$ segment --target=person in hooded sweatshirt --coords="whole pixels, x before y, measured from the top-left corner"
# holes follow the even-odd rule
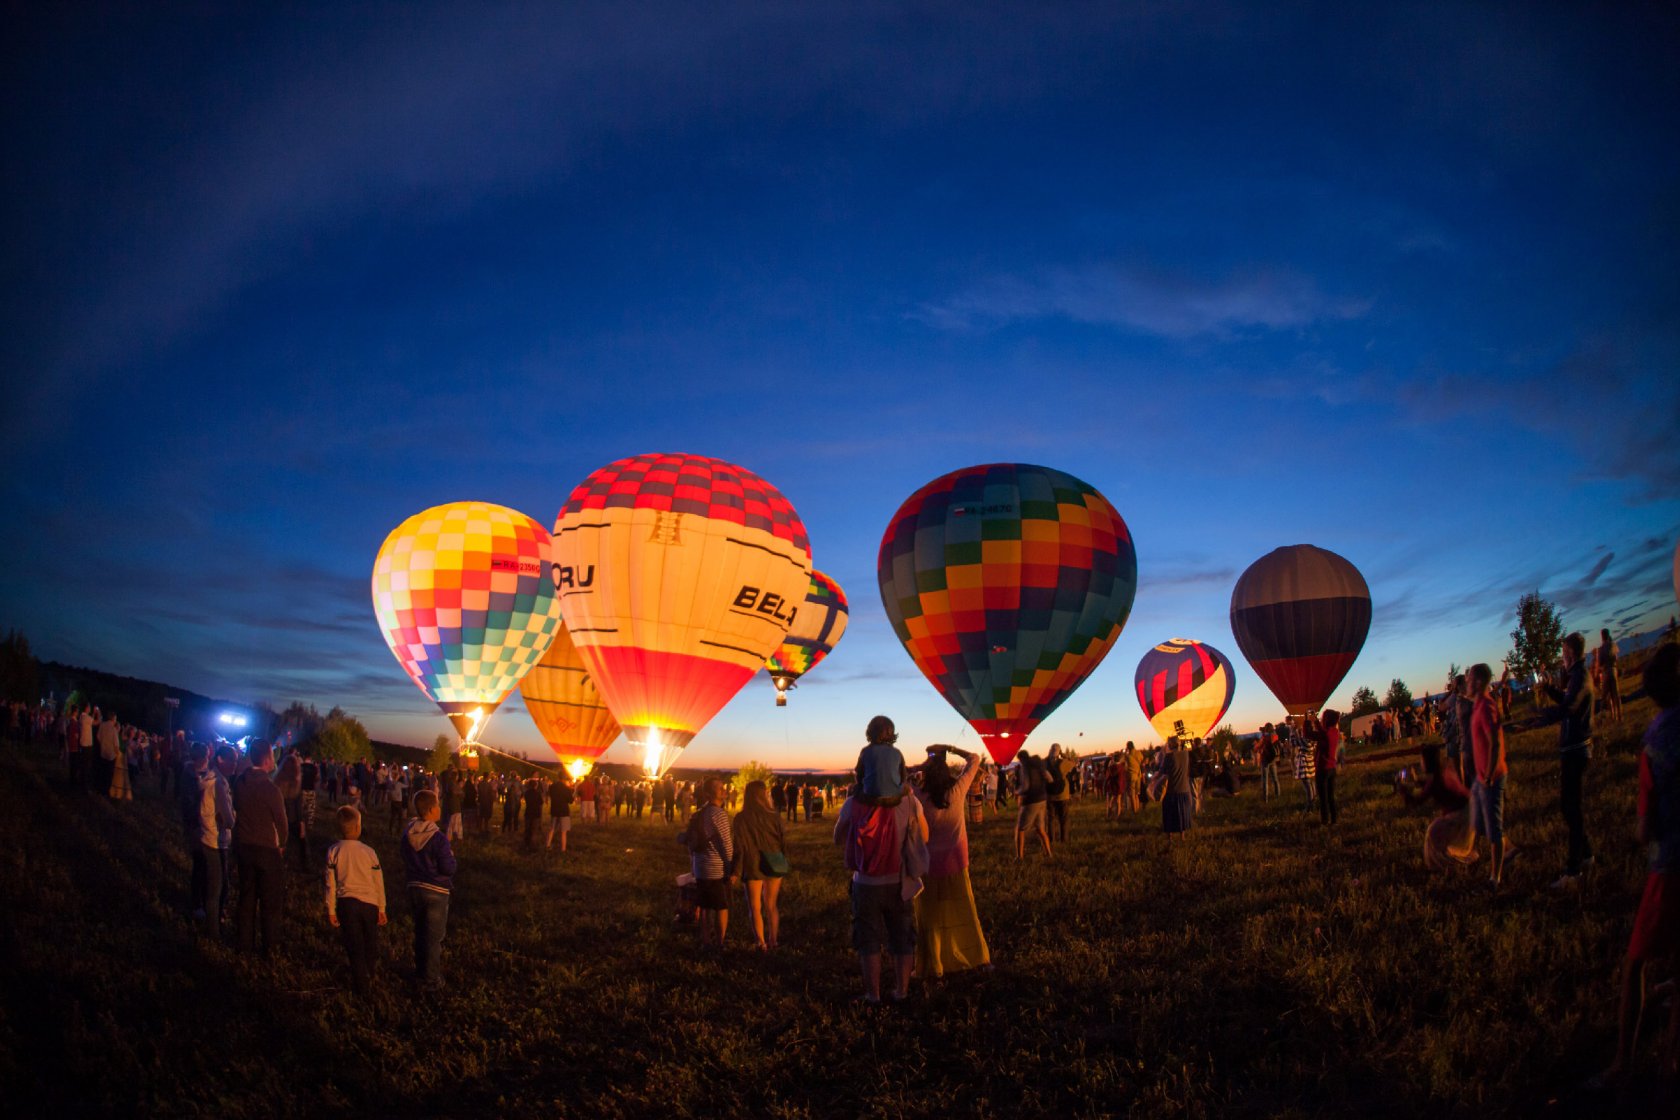
[[[420,790],[413,798],[416,817],[409,822],[400,845],[407,875],[408,892],[414,923],[414,951],[417,982],[424,988],[435,989],[442,987],[440,967],[442,945],[445,936],[453,877],[457,864],[447,837],[438,827],[441,811],[437,794],[430,790]]]

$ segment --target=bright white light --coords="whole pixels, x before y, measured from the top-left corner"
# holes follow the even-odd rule
[[[235,727],[243,727],[247,725],[248,721],[245,716],[229,712],[224,712],[219,715],[219,721],[224,724]]]
[[[574,781],[579,781],[592,769],[594,764],[588,759],[574,759],[566,764],[567,771]]]
[[[478,735],[487,717],[483,707],[477,707],[468,714],[472,721],[467,733],[463,738],[466,743],[477,743]]]
[[[656,728],[650,728],[644,750],[644,770],[650,778],[657,778],[660,774],[661,768],[661,751]]]

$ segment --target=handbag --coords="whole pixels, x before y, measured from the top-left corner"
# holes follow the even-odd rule
[[[781,852],[761,851],[759,857],[759,871],[768,878],[780,878],[785,876],[791,871],[791,866],[786,855]]]

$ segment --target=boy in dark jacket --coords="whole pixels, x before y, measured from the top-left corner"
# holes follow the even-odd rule
[[[407,874],[408,891],[414,922],[414,946],[416,979],[423,988],[436,989],[442,986],[440,966],[442,944],[445,936],[453,876],[458,865],[448,840],[438,826],[441,810],[436,792],[423,789],[414,795],[415,818],[409,822],[400,845]]]

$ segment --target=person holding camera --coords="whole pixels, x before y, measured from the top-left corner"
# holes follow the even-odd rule
[[[1586,836],[1582,803],[1584,778],[1590,756],[1594,695],[1585,666],[1585,638],[1578,632],[1572,632],[1563,639],[1562,652],[1564,687],[1558,688],[1551,681],[1544,665],[1537,683],[1538,696],[1552,701],[1551,717],[1559,723],[1560,809],[1568,828],[1569,837],[1565,872],[1550,886],[1560,890],[1578,886],[1580,874],[1593,862],[1592,847]]]
[[[1470,794],[1452,763],[1444,761],[1441,746],[1431,743],[1421,748],[1421,778],[1415,781],[1410,770],[1403,770],[1395,777],[1395,788],[1408,808],[1432,803],[1439,811],[1426,829],[1423,848],[1426,867],[1432,871],[1444,871],[1454,866],[1466,866],[1476,859],[1475,834],[1470,812]]]

